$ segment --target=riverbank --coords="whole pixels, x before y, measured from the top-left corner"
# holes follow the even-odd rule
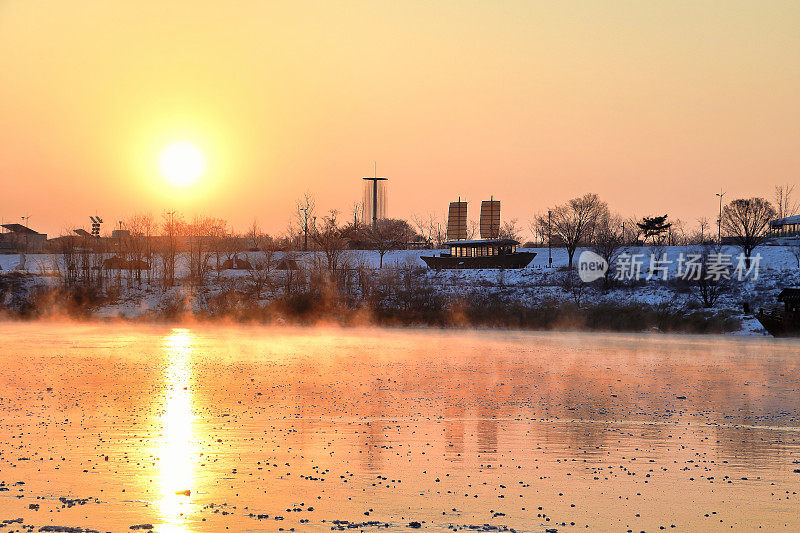
[[[647,279],[649,265],[645,260],[640,277],[623,281],[583,283],[566,267],[567,259],[564,249],[553,250],[553,267],[549,266],[547,250],[534,250],[538,255],[528,268],[517,270],[432,271],[424,267],[419,257],[432,251],[405,251],[388,253],[383,268],[377,268],[377,252],[345,251],[340,268],[331,276],[321,253],[291,254],[298,268],[284,271],[274,267],[286,253],[273,257],[271,267],[259,268],[259,253],[241,254],[254,266],[249,269],[209,271],[201,284],[190,278],[186,258],[178,257],[175,285],[166,288],[157,271],[145,272],[138,279],[131,272],[109,271],[99,280],[66,284],[58,269],[58,256],[29,257],[30,271],[0,271],[0,315],[10,319],[108,319],[142,322],[232,321],[245,323],[314,325],[324,323],[345,325],[422,326],[451,328],[472,327],[547,330],[645,331],[704,333],[765,334],[758,321],[745,311],[773,305],[778,292],[785,286],[800,285],[800,271],[793,264],[794,259],[786,247],[762,247],[758,276],[745,279],[725,281],[714,288],[713,302],[704,302],[703,288],[674,278],[676,257],[689,252],[689,248],[675,247],[663,249],[672,262],[666,278]],[[650,249],[629,249],[630,254],[646,252]],[[12,259],[0,256],[0,267]]]

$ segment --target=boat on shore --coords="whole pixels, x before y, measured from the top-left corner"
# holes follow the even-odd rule
[[[443,244],[450,249],[449,253],[443,253],[438,256],[422,256],[421,258],[431,269],[520,269],[526,267],[537,254],[533,252],[520,252],[515,249],[519,243],[514,239],[496,239],[462,240],[447,241]]]
[[[800,336],[800,288],[784,288],[778,296],[777,301],[783,304],[783,307],[778,306],[766,309],[761,308],[755,316],[766,330],[774,337],[796,337]]]
[[[432,269],[520,269],[526,267],[537,254],[533,252],[517,252],[518,240],[500,237],[500,202],[492,199],[482,202],[480,216],[480,231],[481,239],[467,239],[467,202],[460,199],[456,202],[451,202],[448,211],[447,242],[442,244],[450,250],[437,256],[421,256],[422,260]]]

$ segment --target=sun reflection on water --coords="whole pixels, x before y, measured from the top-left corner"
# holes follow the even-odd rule
[[[186,531],[186,521],[196,509],[188,492],[194,490],[193,479],[197,454],[194,437],[194,416],[192,410],[192,357],[194,352],[195,336],[188,329],[175,328],[163,340],[163,350],[167,363],[164,376],[166,392],[160,421],[163,427],[162,436],[157,454],[160,471],[160,490],[161,494],[158,506],[163,523],[158,530],[179,532]]]

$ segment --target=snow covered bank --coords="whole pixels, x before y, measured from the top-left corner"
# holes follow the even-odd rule
[[[325,318],[346,322],[363,320],[380,323],[450,325],[614,329],[651,328],[694,331],[731,331],[741,334],[764,334],[758,322],[743,312],[743,303],[753,311],[773,304],[778,291],[787,286],[800,285],[800,274],[795,257],[786,246],[763,246],[756,251],[761,255],[757,276],[728,282],[712,309],[704,309],[695,288],[676,279],[680,256],[693,252],[689,247],[662,247],[655,251],[660,259],[666,259],[664,276],[648,276],[653,248],[632,248],[624,251],[630,255],[641,254],[643,266],[637,279],[616,282],[606,291],[597,283],[581,284],[567,267],[567,254],[563,248],[552,248],[553,267],[548,267],[548,248],[532,249],[538,255],[528,267],[520,270],[480,270],[434,271],[427,269],[419,256],[440,252],[411,250],[389,252],[384,259],[384,269],[378,269],[378,253],[373,251],[347,251],[335,287],[320,280],[326,263],[320,252],[290,253],[300,269],[260,271],[256,268],[237,270],[209,271],[202,285],[190,283],[188,259],[180,255],[176,267],[176,286],[165,289],[154,272],[152,282],[132,280],[127,272],[109,271],[101,285],[78,293],[64,284],[57,255],[28,255],[25,272],[10,272],[20,261],[18,256],[0,256],[0,307],[10,316],[51,316],[58,313],[103,318],[149,319],[187,316],[275,321],[298,319],[309,322],[321,318],[315,312],[329,315]],[[258,265],[259,251],[239,255]],[[627,319],[611,320],[602,313],[616,314]],[[735,256],[740,251],[726,247],[722,252]],[[278,251],[272,261],[273,265],[286,255]]]

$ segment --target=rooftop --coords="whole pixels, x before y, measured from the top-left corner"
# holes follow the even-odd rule
[[[800,302],[800,288],[784,288],[781,292],[778,297],[779,302],[791,303],[795,303]]]
[[[800,215],[795,215],[793,216],[787,217],[773,220],[769,223],[771,227],[776,227],[793,224],[800,224]]]
[[[519,245],[518,241],[511,239],[505,239],[500,238],[496,239],[486,239],[464,240],[451,240],[443,243],[444,246],[464,246],[468,247],[487,246],[514,245]]]
[[[20,224],[14,223],[9,224],[3,224],[2,227],[8,230],[13,233],[18,233],[34,235],[38,235],[39,233],[27,227]]]

